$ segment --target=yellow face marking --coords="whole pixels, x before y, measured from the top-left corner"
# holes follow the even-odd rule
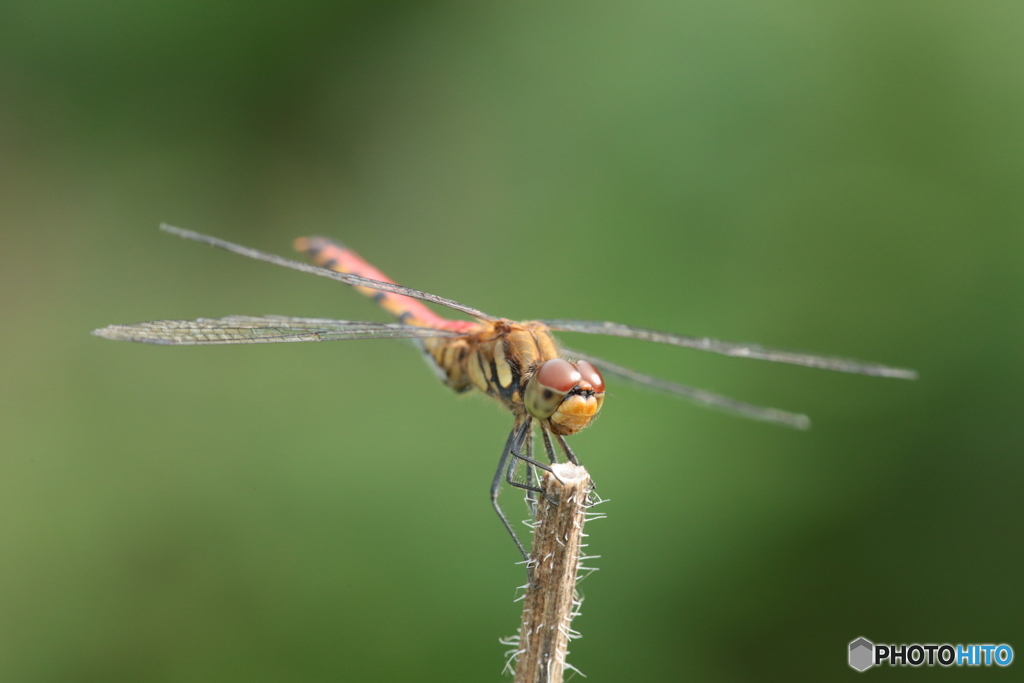
[[[495,344],[494,353],[494,362],[498,381],[501,387],[507,388],[511,385],[513,378],[511,367],[506,359],[504,345],[500,340]]]
[[[604,396],[593,396],[586,397],[579,395],[573,395],[566,398],[559,406],[549,419],[553,433],[561,435],[570,435],[579,431],[588,425],[600,409]]]
[[[597,398],[594,396],[585,397],[581,395],[573,395],[566,398],[557,408],[556,413],[566,416],[570,416],[578,418],[588,418],[597,413],[599,406]]]

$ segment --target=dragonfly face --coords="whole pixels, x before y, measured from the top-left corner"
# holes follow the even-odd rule
[[[574,364],[561,358],[546,360],[527,380],[524,396],[526,410],[534,417],[548,425],[551,432],[560,436],[573,435],[588,425],[599,411],[604,399],[604,380],[600,373],[591,363],[581,360]]]
[[[559,320],[517,322],[492,316],[479,310],[439,296],[397,285],[351,250],[324,238],[302,238],[294,244],[317,264],[310,265],[171,226],[161,226],[167,232],[262,261],[344,282],[371,297],[400,321],[394,324],[277,316],[230,316],[216,319],[172,320],[109,326],[93,333],[109,339],[171,345],[240,344],[382,338],[411,338],[420,346],[441,380],[457,392],[478,390],[502,402],[514,415],[514,425],[503,450],[491,489],[492,504],[525,558],[526,552],[497,503],[501,481],[536,492],[541,490],[531,485],[533,468],[550,469],[532,458],[534,425],[539,426],[547,457],[556,463],[555,441],[570,461],[578,462],[564,439],[591,423],[603,404],[605,384],[597,365],[610,375],[746,417],[803,429],[811,424],[806,416],[754,405],[643,374],[584,354],[558,347],[550,331],[617,336],[696,349],[719,354],[880,377],[915,379],[915,371],[840,358],[832,358],[642,329],[611,322]],[[474,321],[445,319],[426,307],[423,300],[470,315]],[[527,464],[527,484],[516,481],[514,477],[517,461]]]

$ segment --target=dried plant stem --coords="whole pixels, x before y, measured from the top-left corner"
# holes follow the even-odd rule
[[[591,481],[586,469],[569,463],[552,466],[557,478],[546,472],[542,482],[545,495],[539,495],[530,564],[533,585],[526,588],[514,683],[560,683],[563,679],[568,641],[571,634],[570,624],[578,606],[575,589],[579,569],[581,541]]]

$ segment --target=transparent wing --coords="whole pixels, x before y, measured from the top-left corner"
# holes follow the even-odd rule
[[[444,306],[483,320],[493,321],[498,319],[479,310],[439,296],[391,283],[383,282],[351,274],[339,272],[319,267],[232,243],[213,237],[165,224],[161,224],[161,230],[188,239],[203,243],[254,259],[343,282],[347,284],[400,294]]]
[[[165,320],[123,325],[113,325],[93,331],[93,334],[107,339],[169,345],[239,344],[389,338],[420,338],[461,336],[457,332],[393,323],[364,322],[278,316],[231,316],[217,319],[202,318],[195,320]]]
[[[802,430],[808,429],[811,425],[811,420],[806,415],[788,412],[783,410],[753,405],[714,393],[690,387],[640,373],[627,368],[596,357],[562,347],[563,355],[591,363],[603,373],[618,376],[643,386],[673,394],[687,399],[704,406],[713,408],[748,418],[782,425]]]
[[[914,380],[918,376],[916,371],[847,359],[814,355],[766,348],[755,345],[724,342],[708,338],[701,338],[642,329],[611,322],[564,320],[542,320],[552,330],[624,337],[668,344],[721,354],[728,356],[749,358],[856,374]]]

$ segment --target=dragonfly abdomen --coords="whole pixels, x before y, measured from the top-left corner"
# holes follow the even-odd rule
[[[334,271],[351,274],[382,282],[396,284],[392,280],[365,260],[354,251],[337,242],[328,238],[315,236],[299,238],[294,241],[293,246],[296,250],[306,254],[314,264]],[[477,324],[470,321],[449,320],[435,313],[420,301],[400,294],[378,290],[360,286],[354,286],[358,292],[372,299],[403,323],[417,326],[460,331],[477,328]]]

